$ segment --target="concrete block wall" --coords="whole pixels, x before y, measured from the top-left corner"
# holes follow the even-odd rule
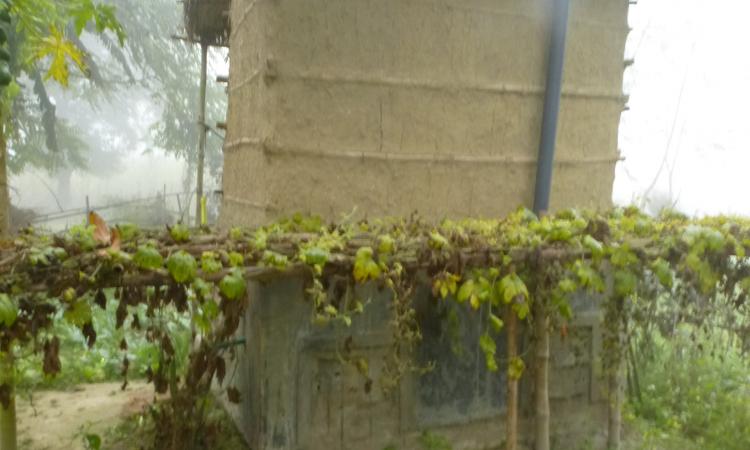
[[[229,107],[224,169],[222,223],[258,224],[292,212],[315,213],[334,219],[357,208],[360,216],[406,215],[416,210],[429,218],[502,215],[532,200],[545,85],[549,17],[553,0],[233,0],[231,10]],[[622,93],[623,54],[627,31],[627,0],[572,0],[556,160],[551,201],[553,208],[574,206],[609,207],[617,153],[617,131],[624,100]]]
[[[305,300],[303,280],[296,278],[283,278],[269,284],[253,284],[249,292],[251,305],[239,331],[247,340],[247,348],[239,353],[238,367],[227,372],[233,375],[230,382],[242,392],[242,403],[231,407],[232,414],[253,450],[383,450],[387,448],[402,450],[421,449],[420,437],[426,430],[447,440],[454,450],[501,449],[504,441],[504,416],[506,408],[505,371],[489,373],[477,343],[483,328],[466,306],[433,299],[428,281],[415,291],[416,307],[424,341],[412,355],[420,365],[435,364],[435,369],[421,376],[414,374],[405,377],[397,389],[384,394],[379,382],[385,358],[391,353],[392,333],[389,327],[388,294],[371,287],[358,290],[355,297],[369,302],[363,314],[354,318],[351,327],[314,325],[311,321],[311,305]],[[606,405],[599,365],[601,346],[599,325],[600,317],[591,299],[582,296],[574,306],[578,317],[570,326],[570,335],[564,340],[552,338],[550,388],[552,449],[602,448],[606,426]],[[522,448],[533,448],[533,373],[530,368],[522,378],[520,393]],[[355,368],[341,362],[345,342],[351,337],[352,358],[364,357],[368,362],[370,378],[375,380],[370,388]],[[454,308],[458,318],[458,334],[451,330],[446,315]],[[525,337],[522,350],[531,366],[533,344]],[[498,359],[505,359],[503,334],[497,337]]]

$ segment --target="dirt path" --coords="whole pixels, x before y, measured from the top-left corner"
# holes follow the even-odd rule
[[[26,398],[18,398],[18,420],[19,448],[26,450],[82,450],[81,431],[100,433],[118,424],[120,420],[141,411],[153,398],[153,387],[142,382],[134,382],[123,392],[119,383],[108,383],[84,385],[70,391],[42,391],[33,393],[33,404]]]

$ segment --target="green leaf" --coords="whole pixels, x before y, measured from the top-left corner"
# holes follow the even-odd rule
[[[491,313],[490,314],[489,318],[490,324],[495,332],[498,333],[503,329],[504,323],[500,318],[495,315]]]
[[[220,291],[227,299],[232,300],[242,297],[246,291],[246,283],[242,271],[238,268],[234,268],[231,272],[222,279],[219,285]]]
[[[202,253],[201,260],[201,269],[205,274],[209,274],[216,273],[222,270],[223,267],[221,261],[218,260],[216,254],[212,252],[207,251]]]
[[[309,265],[318,265],[322,266],[326,264],[330,256],[330,254],[328,250],[318,247],[312,247],[305,250],[302,255],[302,261]]]
[[[212,290],[213,285],[200,278],[195,278],[192,284],[192,288],[196,295],[197,299],[207,299],[211,298]]]
[[[252,243],[254,249],[259,250],[267,250],[267,244],[268,234],[264,229],[259,229],[254,233]]]
[[[553,242],[565,242],[569,241],[573,237],[573,233],[570,221],[566,220],[555,220],[552,225],[552,229],[550,230],[548,235],[548,239]]]
[[[521,278],[516,273],[512,273],[502,278],[498,286],[498,291],[502,298],[505,304],[509,304],[517,297],[523,297],[524,299],[528,299],[529,295],[527,287]]]
[[[244,257],[242,254],[233,251],[228,254],[228,257],[230,266],[235,267],[240,267],[244,265]]]
[[[474,288],[475,284],[474,280],[470,279],[463,283],[458,291],[456,299],[459,303],[463,303],[471,297],[474,293]]]
[[[429,246],[434,249],[439,250],[447,248],[449,244],[447,239],[438,232],[434,231],[429,234]]]
[[[100,436],[96,434],[87,433],[84,437],[85,444],[86,446],[86,450],[100,450],[101,448],[102,440]]]
[[[530,307],[528,301],[524,301],[518,302],[513,303],[512,308],[515,312],[517,316],[520,320],[525,320],[530,313]]]
[[[508,368],[508,377],[513,380],[519,380],[522,376],[525,370],[525,364],[520,357],[514,357],[509,361]]]
[[[6,294],[0,292],[0,323],[4,324],[8,328],[12,326],[15,322],[17,318],[18,314],[18,308],[13,300]]]
[[[371,247],[362,247],[358,249],[355,257],[355,261],[353,270],[353,274],[356,281],[363,282],[370,280],[374,280],[380,277],[381,273],[380,267],[373,259],[373,251]]]
[[[604,253],[604,248],[601,242],[589,235],[585,235],[582,241],[585,248],[589,250],[594,258],[600,258]]]
[[[170,255],[167,261],[167,268],[170,274],[177,283],[185,283],[193,280],[197,273],[197,263],[194,257],[188,253],[182,250]]]
[[[83,72],[85,72],[85,65],[83,61],[83,53],[71,42],[65,38],[63,34],[55,25],[50,28],[49,35],[39,41],[36,45],[35,58],[40,61],[50,57],[50,66],[44,80],[52,78],[64,87],[68,86],[69,75],[68,60],[72,62]]]
[[[615,294],[620,297],[626,297],[634,293],[637,287],[638,279],[635,274],[628,270],[616,270],[614,274],[614,286]]]
[[[575,267],[576,272],[581,286],[586,287],[593,291],[602,292],[605,290],[605,285],[601,276],[589,265],[580,261],[577,261]]]
[[[661,258],[659,258],[651,264],[651,271],[655,274],[661,285],[668,289],[671,289],[673,285],[673,278],[672,271],[667,261]]]
[[[68,303],[73,303],[76,299],[76,291],[74,288],[70,287],[63,291],[63,292],[62,296],[64,301]]]
[[[170,235],[176,243],[184,243],[190,241],[190,231],[188,227],[182,224],[176,224],[169,229]]]
[[[229,238],[234,241],[239,241],[243,240],[244,236],[244,232],[242,228],[238,227],[234,227],[230,229],[229,234]]]
[[[395,244],[393,239],[389,234],[379,236],[379,241],[378,250],[379,254],[392,254],[395,249]]]
[[[269,250],[265,250],[263,256],[263,263],[268,266],[279,268],[285,268],[288,263],[288,259],[285,255]]]
[[[615,247],[610,258],[611,263],[618,268],[624,268],[636,264],[638,261],[638,257],[631,250],[628,245],[620,245],[622,246]]]
[[[147,270],[153,270],[161,268],[163,265],[163,258],[156,248],[149,246],[145,246],[139,246],[133,258],[133,260],[139,268]]]
[[[576,282],[568,278],[563,278],[558,284],[558,288],[560,292],[566,294],[575,292],[578,288]]]
[[[495,357],[496,351],[496,344],[493,338],[488,333],[484,333],[480,338],[479,344],[481,349],[485,356],[487,369],[493,372],[497,372],[498,368],[497,362]]]
[[[81,327],[86,324],[91,322],[92,318],[92,312],[90,304],[84,299],[79,299],[70,306],[63,314],[64,319],[70,323],[78,327]]]

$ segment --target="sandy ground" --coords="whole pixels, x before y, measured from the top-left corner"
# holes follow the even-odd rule
[[[84,448],[81,440],[82,432],[101,433],[107,429],[116,425],[124,418],[141,411],[153,398],[153,387],[142,382],[134,382],[123,392],[119,383],[108,383],[84,385],[69,391],[43,391],[35,392],[31,400],[22,397],[17,399],[18,429],[19,448],[26,450],[80,450]]]

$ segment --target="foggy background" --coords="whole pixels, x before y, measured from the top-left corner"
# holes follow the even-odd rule
[[[30,161],[24,161],[22,146],[11,147],[11,199],[17,207],[33,209],[41,226],[58,228],[81,222],[87,201],[109,221],[133,221],[154,225],[168,221],[187,220],[194,209],[194,155],[196,150],[199,47],[176,39],[181,33],[181,7],[170,0],[114,0],[129,37],[123,52],[131,67],[90,33],[81,38],[100,70],[102,93],[81,99],[82,86],[92,82],[80,77],[67,91],[47,82],[49,100],[54,104],[59,123],[58,138],[66,147],[61,152],[75,156],[63,158],[47,149]],[[624,57],[636,62],[625,71],[624,92],[630,96],[629,111],[623,112],[619,145],[624,161],[617,165],[614,199],[617,204],[636,204],[653,212],[670,205],[690,214],[750,214],[750,205],[745,199],[746,176],[750,155],[745,147],[750,138],[746,109],[750,101],[750,61],[747,50],[750,32],[744,23],[750,12],[750,5],[745,0],[640,0],[630,11],[631,32]],[[226,104],[225,86],[217,84],[215,76],[229,73],[225,50],[212,48],[209,59],[208,124],[214,128],[207,136],[209,156],[205,193],[220,189],[221,163],[221,131],[215,129],[216,122],[224,120]],[[161,58],[153,49],[168,46],[164,58],[174,59],[170,70],[152,70]],[[217,214],[219,197],[209,196],[210,213]],[[30,79],[25,91],[30,102],[36,99]],[[44,138],[27,139],[27,145],[44,146]],[[121,207],[101,209],[113,204]],[[130,204],[133,199],[146,199]]]

